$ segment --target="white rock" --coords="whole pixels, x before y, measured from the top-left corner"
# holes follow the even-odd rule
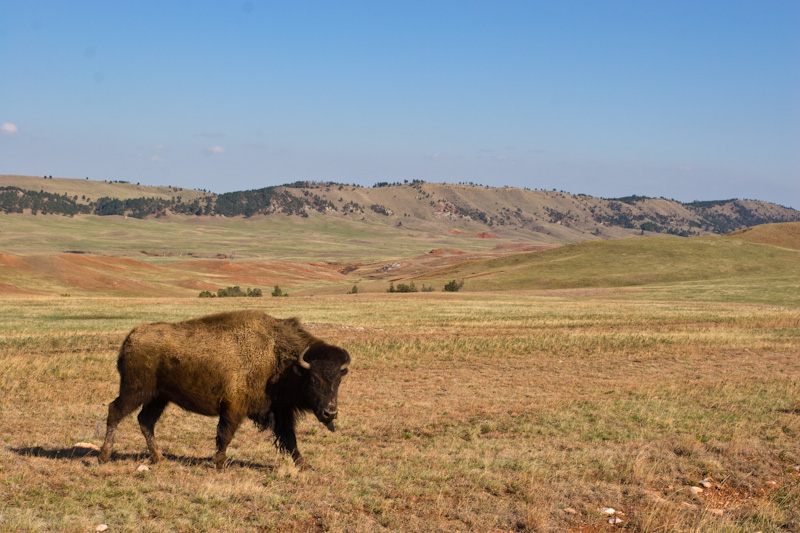
[[[107,530],[108,530],[108,526],[105,524],[99,524],[95,529],[96,532],[103,532]]]
[[[712,483],[706,479],[704,480],[699,482],[699,485],[706,489],[710,489],[712,487]]]
[[[143,465],[139,465],[136,469],[137,472],[147,472],[150,470],[149,466],[142,464]]]
[[[609,507],[605,507],[600,509],[601,514],[608,516],[612,516],[616,513],[615,509]]]
[[[90,449],[95,451],[99,451],[100,447],[94,444],[86,442],[79,442],[74,445],[74,448],[83,448]]]
[[[703,492],[703,489],[699,487],[695,486],[691,486],[689,489],[689,490],[693,495],[697,495]]]
[[[616,525],[622,524],[624,521],[622,519],[616,518],[612,518],[608,520],[608,522],[609,524]]]

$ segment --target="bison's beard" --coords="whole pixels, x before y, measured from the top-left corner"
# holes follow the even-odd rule
[[[326,423],[325,422],[325,426],[330,430],[328,431],[335,432],[335,430],[334,421],[332,420]]]

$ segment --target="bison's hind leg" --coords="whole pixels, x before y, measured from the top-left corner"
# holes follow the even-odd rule
[[[158,448],[154,433],[154,427],[169,402],[162,398],[157,398],[144,405],[138,416],[139,425],[144,436],[151,456],[151,463],[158,463],[163,457]]]
[[[134,395],[126,395],[121,393],[115,400],[110,403],[108,408],[107,429],[104,442],[99,453],[99,461],[101,464],[109,461],[114,441],[114,433],[120,421],[124,418],[132,413],[142,403],[141,399]]]

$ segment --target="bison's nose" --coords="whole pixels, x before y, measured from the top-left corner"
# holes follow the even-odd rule
[[[327,420],[332,420],[336,418],[337,416],[337,409],[333,408],[334,409],[327,408],[322,411],[323,418]]]

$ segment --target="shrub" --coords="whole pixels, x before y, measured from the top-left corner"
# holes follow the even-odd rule
[[[234,286],[232,287],[228,287],[224,289],[220,289],[216,292],[218,297],[243,297],[247,294],[238,286]]]
[[[249,288],[244,292],[239,286],[234,286],[222,289],[218,289],[217,293],[215,294],[207,290],[202,291],[199,295],[200,298],[229,297],[259,297],[263,296],[262,290],[258,288],[253,289]]]
[[[413,281],[409,284],[399,283],[396,288],[391,281],[390,286],[387,292],[392,293],[396,292],[401,293],[405,293],[418,292],[418,291]]]
[[[271,296],[276,297],[287,297],[289,294],[282,291],[279,286],[275,285],[273,292],[272,291]]]
[[[459,281],[453,280],[447,283],[444,287],[444,291],[449,292],[458,292],[464,285],[464,281],[463,279]]]

